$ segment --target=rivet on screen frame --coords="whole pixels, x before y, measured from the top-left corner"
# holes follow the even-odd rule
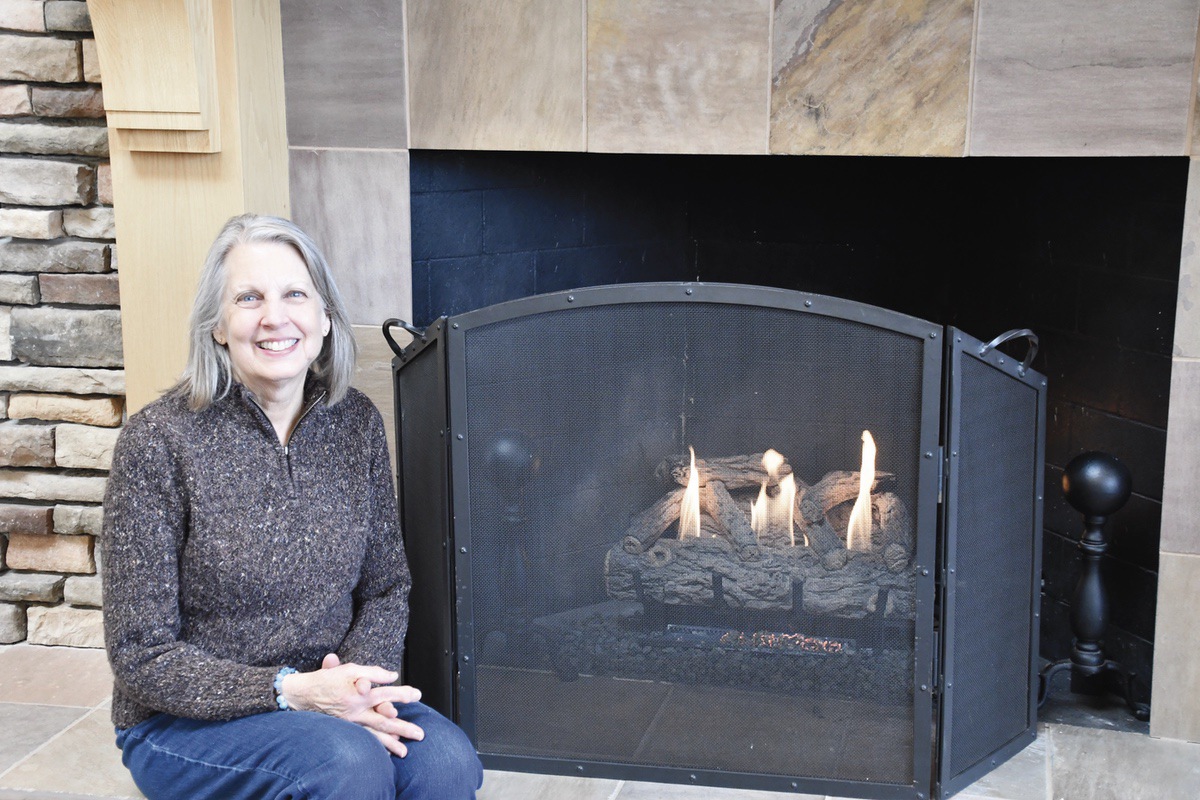
[[[685,294],[689,296],[693,294],[693,289],[689,288],[685,290]]]
[[[567,301],[570,302],[574,302],[576,298],[572,295],[568,295],[567,297]]]
[[[811,307],[813,303],[812,302],[811,300],[805,300],[804,304],[806,308],[807,307]]]
[[[937,332],[930,332],[929,337],[929,338],[934,339],[938,338],[937,337]]]
[[[453,329],[459,329],[460,326],[459,323],[453,323],[452,326]]]

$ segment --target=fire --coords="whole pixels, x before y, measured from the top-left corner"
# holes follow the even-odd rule
[[[691,462],[688,481],[682,501],[679,523],[679,539],[682,540],[687,537],[699,538],[701,529],[701,519],[699,496],[699,474],[697,469],[694,449],[690,445]]]
[[[864,430],[862,436],[863,443],[859,493],[851,513],[847,530],[846,547],[850,550],[869,551],[871,547],[872,533],[872,513],[871,488],[875,479],[875,467],[876,447],[872,436],[869,431]]]
[[[773,449],[769,449],[763,456],[762,463],[768,474],[763,481],[757,501],[751,505],[751,526],[759,541],[770,531],[786,531],[791,545],[795,545],[794,526],[794,508],[796,489],[794,476],[790,474],[780,479],[779,474],[785,460],[781,454]],[[778,482],[779,492],[773,498],[768,491],[768,485],[772,482]]]

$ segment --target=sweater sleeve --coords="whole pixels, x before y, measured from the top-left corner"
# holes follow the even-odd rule
[[[230,719],[276,709],[272,682],[281,666],[250,666],[218,658],[181,639],[179,563],[189,524],[186,477],[164,429],[152,419],[136,416],[129,420],[117,443],[105,499],[105,512],[101,543],[104,572],[104,615],[106,646],[118,690],[143,707],[182,717],[207,720]]]
[[[411,580],[400,529],[387,443],[382,421],[374,407],[369,407],[368,446],[372,454],[369,479],[369,525],[367,551],[359,582],[354,591],[354,619],[337,653],[343,662],[382,666],[399,672],[408,620],[408,598]]]

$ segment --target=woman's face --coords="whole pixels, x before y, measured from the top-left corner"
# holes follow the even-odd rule
[[[228,347],[234,378],[259,397],[281,399],[291,397],[292,391],[302,395],[307,370],[319,355],[331,323],[302,259],[292,246],[279,243],[258,242],[238,244],[226,258],[226,283],[222,301],[224,310],[221,321],[213,332],[214,340]]]

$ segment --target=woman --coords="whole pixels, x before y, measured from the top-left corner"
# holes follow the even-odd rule
[[[471,798],[482,782],[482,770],[467,738],[452,723],[420,703],[417,689],[396,685],[408,615],[409,574],[400,536],[383,423],[373,405],[350,385],[356,350],[351,327],[325,260],[309,237],[287,220],[246,214],[228,221],[206,259],[191,319],[190,355],[178,386],[130,418],[117,444],[105,502],[103,547],[106,644],[115,679],[112,713],[124,762],[148,798]]]

